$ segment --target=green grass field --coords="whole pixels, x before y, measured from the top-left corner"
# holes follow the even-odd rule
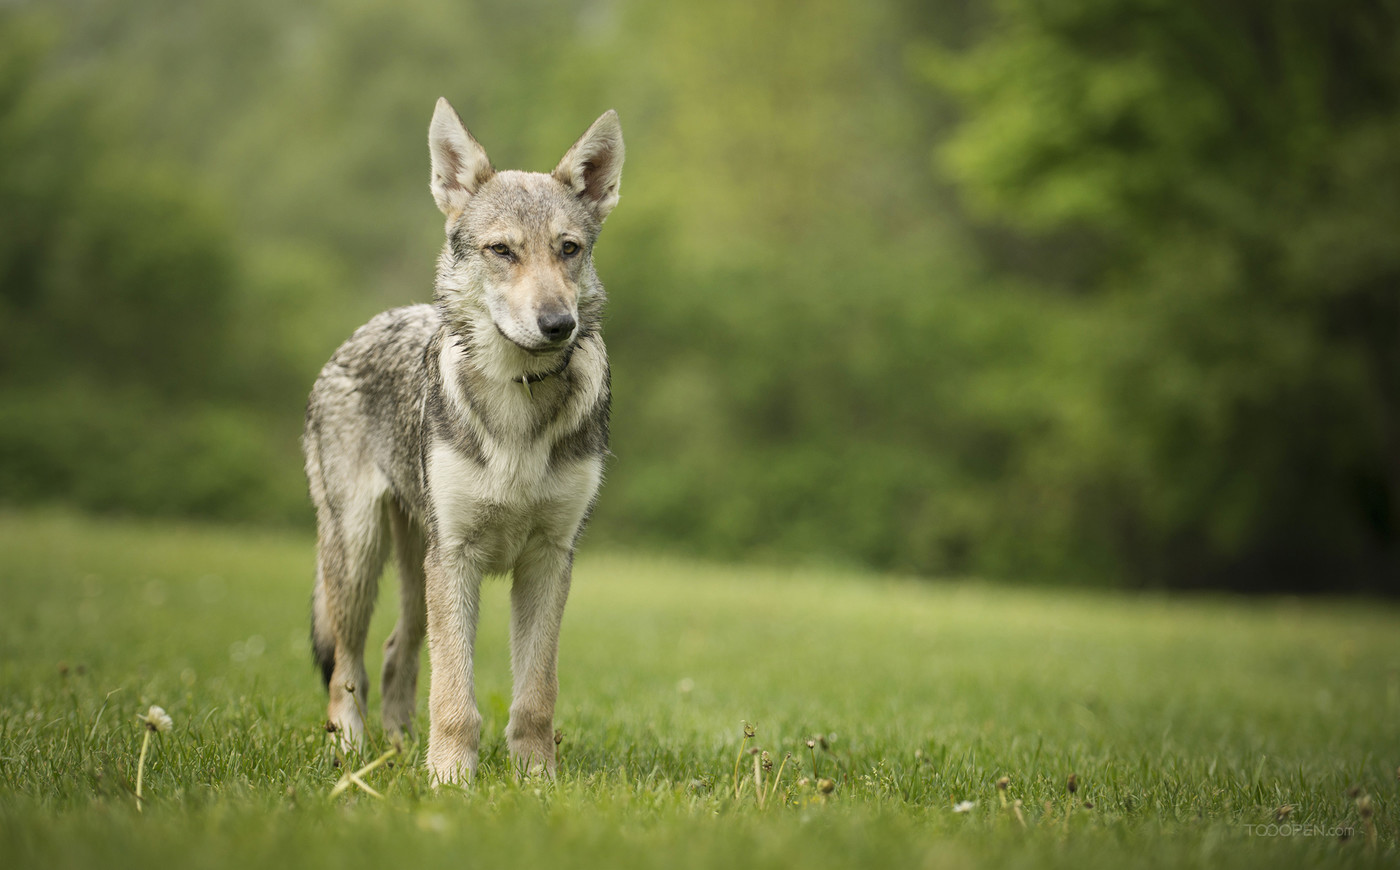
[[[505,583],[487,585],[478,650],[478,691],[485,720],[482,776],[468,789],[430,789],[419,746],[366,778],[383,800],[355,790],[330,797],[340,776],[324,725],[324,700],[305,642],[313,547],[307,534],[99,521],[63,515],[0,514],[0,862],[6,867],[337,867],[513,866],[684,867],[1217,867],[1396,866],[1400,752],[1400,610],[1388,603],[1188,598],[1032,590],[970,582],[925,582],[836,571],[739,568],[584,551],[578,562],[561,652],[561,774],[556,782],[514,780],[502,738],[509,698]],[[138,813],[133,791],[143,734],[137,715],[154,703],[170,711],[174,730],[154,737],[144,775],[145,811]],[[774,762],[759,806],[750,755],[734,771],[748,721]],[[386,577],[372,640],[382,644],[396,610],[392,576]],[[420,695],[419,731],[426,727],[426,693]]]

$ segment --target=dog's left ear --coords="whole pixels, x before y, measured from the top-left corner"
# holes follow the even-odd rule
[[[552,173],[555,178],[569,186],[602,223],[618,202],[620,178],[625,152],[620,122],[615,111],[610,109],[597,119],[569,150]]]

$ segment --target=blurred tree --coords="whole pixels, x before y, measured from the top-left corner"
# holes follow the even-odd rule
[[[234,264],[218,214],[191,190],[188,178],[130,158],[103,141],[82,98],[42,82],[38,73],[46,37],[35,27],[10,30],[0,72],[0,223],[0,345],[7,381],[59,383],[76,375],[106,383],[141,381],[165,392],[205,391],[224,358],[210,351],[225,342]]]
[[[1400,574],[1400,64],[1400,5],[1388,0],[1212,3],[1203,0],[1000,0],[998,22],[974,49],[959,55],[931,53],[927,64],[935,81],[959,97],[966,120],[939,154],[975,214],[1032,235],[1090,238],[1076,282],[1100,317],[1084,341],[1093,342],[1098,414],[1062,417],[1038,460],[1041,487],[1070,490],[1079,537],[1109,536],[1126,564],[1146,576],[1170,584],[1322,589],[1396,587]]]
[[[0,31],[0,492],[6,500],[70,500],[92,507],[229,515],[286,516],[288,490],[265,471],[279,453],[266,420],[236,401],[250,392],[248,373],[262,371],[270,378],[259,387],[285,385],[288,373],[275,364],[249,363],[236,339],[245,305],[235,298],[241,267],[221,212],[191,175],[138,157],[104,126],[86,95],[44,75],[54,38],[52,29],[36,19],[19,19],[6,12]]]

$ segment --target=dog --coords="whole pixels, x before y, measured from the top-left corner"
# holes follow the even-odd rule
[[[446,99],[439,99],[430,125],[431,193],[446,219],[446,240],[437,264],[434,304],[397,308],[374,317],[339,348],[319,374],[308,400],[303,446],[310,493],[317,513],[318,541],[312,620],[312,647],[328,691],[328,725],[344,747],[363,747],[368,692],[363,650],[389,540],[395,545],[400,579],[400,617],[384,647],[382,725],[395,741],[412,732],[421,640],[429,640],[430,678],[427,766],[434,784],[468,782],[476,773],[482,720],[474,698],[473,655],[481,583],[485,575],[510,574],[513,694],[506,734],[512,765],[522,772],[555,775],[554,717],[559,636],[576,546],[599,490],[609,436],[610,370],[600,328],[605,296],[591,257],[601,226],[618,201],[624,145],[618,116],[609,109],[572,145],[551,174],[496,170]]]

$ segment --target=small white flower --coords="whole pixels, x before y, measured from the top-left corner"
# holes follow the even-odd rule
[[[973,809],[976,805],[976,801],[963,801],[956,804],[952,808],[953,813],[966,813]]]
[[[168,731],[173,727],[173,720],[162,707],[153,705],[149,709],[145,715],[138,715],[138,719],[143,722],[148,730],[161,733]]]

